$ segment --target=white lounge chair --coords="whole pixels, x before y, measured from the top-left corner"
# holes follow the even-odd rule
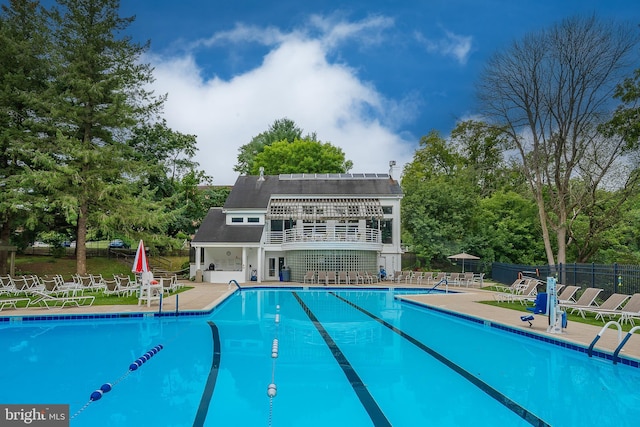
[[[29,303],[28,307],[35,305],[43,306],[49,309],[53,307],[64,307],[68,305],[74,305],[78,307],[85,305],[87,306],[91,306],[95,300],[95,296],[55,296],[39,291],[33,291],[29,293],[37,297]]]
[[[576,308],[579,314],[585,319],[585,312],[594,313],[596,318],[596,319],[601,318],[605,322],[604,315],[614,316],[611,313],[618,311],[624,302],[628,300],[631,297],[629,295],[613,293],[598,307],[586,307]]]
[[[526,279],[521,278],[517,278],[512,284],[508,286],[497,284],[492,285],[493,290],[503,293],[511,293],[515,294],[521,291],[525,284]]]
[[[0,295],[6,294],[7,295],[15,295],[17,291],[15,285],[11,276],[1,276],[0,279]]]
[[[15,309],[17,308],[17,304],[21,302],[27,302],[26,306],[28,306],[31,299],[27,298],[9,298],[7,299],[0,299],[0,311],[1,311],[5,308],[10,307]]]
[[[139,291],[139,285],[136,281],[132,281],[130,277],[126,275],[114,275],[114,280],[118,283],[118,288],[122,293],[122,294],[127,296],[131,296],[135,294]]]
[[[495,299],[500,302],[510,302],[519,301],[523,304],[535,300],[537,294],[537,290],[538,286],[542,283],[536,279],[525,279],[525,286],[519,290],[515,292],[507,292],[501,293],[494,295]]]
[[[597,296],[604,290],[600,288],[586,288],[575,303],[568,302],[564,302],[560,301],[559,306],[567,311],[571,308],[571,313],[573,313],[581,308],[591,308],[599,306],[596,301]]]
[[[620,314],[620,323],[624,324],[627,320],[632,326],[636,326],[634,320],[640,317],[640,293],[637,293],[631,296],[631,297],[626,303],[619,311],[620,312],[615,315]]]
[[[564,287],[557,297],[559,303],[571,303],[571,302],[575,303],[576,301],[574,297],[577,292],[580,288],[579,286],[570,285],[565,287]]]

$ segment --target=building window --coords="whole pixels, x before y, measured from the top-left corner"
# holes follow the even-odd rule
[[[385,244],[393,244],[393,220],[391,219],[386,219],[380,222],[381,230],[382,243]]]
[[[359,216],[359,206],[355,205],[348,205],[347,210],[349,218],[350,217]]]
[[[242,217],[232,217],[231,221],[233,222],[231,223],[242,223],[244,222],[244,218]]]
[[[382,206],[383,214],[389,214],[389,215],[393,213],[393,207],[391,206]]]
[[[258,223],[260,222],[260,218],[256,217],[248,217],[247,220],[248,223]]]

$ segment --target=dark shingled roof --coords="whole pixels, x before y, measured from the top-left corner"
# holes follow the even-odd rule
[[[255,208],[266,209],[272,195],[329,196],[399,196],[403,194],[400,186],[397,181],[390,178],[326,179],[317,178],[313,179],[283,179],[279,176],[266,175],[263,181],[259,180],[259,176],[239,176],[224,205],[224,209],[246,209]]]
[[[211,208],[194,237],[193,242],[218,242],[241,243],[256,243],[260,241],[264,226],[262,225],[226,225],[226,215],[222,212],[222,208],[216,208]]]

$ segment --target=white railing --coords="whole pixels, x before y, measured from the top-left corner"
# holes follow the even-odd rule
[[[381,235],[380,230],[374,229],[357,229],[337,226],[333,228],[327,227],[326,231],[321,232],[317,231],[297,229],[291,229],[283,231],[272,231],[267,233],[266,240],[266,244],[281,244],[311,242],[356,242],[381,244]]]

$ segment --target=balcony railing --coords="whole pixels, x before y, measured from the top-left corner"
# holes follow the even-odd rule
[[[283,231],[271,231],[266,234],[266,244],[285,244],[298,243],[321,242],[345,242],[356,243],[358,242],[370,244],[381,244],[381,235],[380,230],[367,228],[365,229],[357,229],[338,226],[334,228],[327,227],[325,231],[295,229],[291,229]]]

